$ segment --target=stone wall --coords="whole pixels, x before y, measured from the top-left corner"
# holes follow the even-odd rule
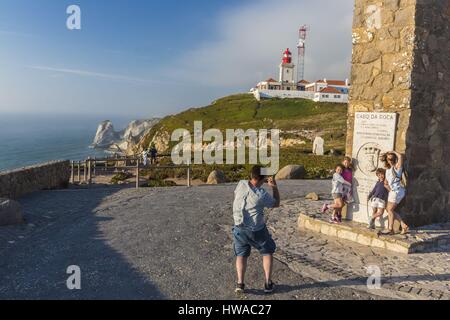
[[[15,199],[30,193],[41,190],[47,190],[63,188],[67,188],[69,184],[71,171],[70,166],[70,161],[55,161],[47,163],[15,170],[2,172],[0,174],[0,197]]]
[[[350,94],[347,147],[347,155],[352,153],[355,112],[393,112],[398,114],[398,121],[395,147],[396,151],[406,154],[408,167],[408,196],[402,210],[402,214],[410,224],[417,226],[450,220],[450,45],[450,0],[356,0],[355,6],[353,32],[352,87]]]

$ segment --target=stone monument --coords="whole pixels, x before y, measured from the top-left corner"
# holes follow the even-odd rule
[[[377,158],[378,154],[391,148],[406,155],[408,178],[408,195],[400,211],[407,222],[413,226],[450,221],[450,31],[450,0],[356,0],[355,7],[353,29],[352,84],[350,95],[347,142],[346,147],[348,155],[353,157],[356,163],[355,178],[355,193],[357,200],[351,214],[354,220],[364,221],[364,204],[368,186],[375,167],[382,167]]]
[[[353,149],[352,157],[354,160],[355,171],[354,176],[355,180],[354,197],[355,202],[350,205],[346,218],[363,223],[369,223],[372,212],[367,199],[377,181],[376,170],[383,165],[380,162],[380,156],[385,153],[394,149],[397,120],[397,113],[359,112],[355,114],[355,120],[353,136]]]
[[[313,154],[321,156],[325,155],[324,154],[324,146],[325,142],[323,138],[320,137],[316,137],[313,144]]]

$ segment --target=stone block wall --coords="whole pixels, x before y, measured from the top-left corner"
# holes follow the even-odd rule
[[[41,190],[49,190],[54,189],[67,188],[69,184],[71,171],[70,161],[56,161],[10,171],[0,172],[0,198],[18,199],[20,197],[33,192]]]
[[[406,155],[409,175],[408,186],[408,196],[401,210],[407,221],[414,226],[450,220],[450,20],[450,0],[356,0],[355,6],[353,32],[352,85],[350,96],[348,124],[347,155],[352,153],[355,112],[393,112],[398,114],[395,150]]]

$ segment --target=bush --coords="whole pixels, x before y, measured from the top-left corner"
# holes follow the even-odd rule
[[[133,175],[127,172],[119,172],[111,178],[111,183],[114,184],[119,184],[120,182],[124,182],[129,179],[133,177]]]
[[[164,180],[168,178],[173,178],[174,176],[174,171],[169,169],[157,169],[153,170],[149,170],[151,171],[148,173],[148,179],[155,180]]]
[[[331,178],[332,176],[331,170],[329,169],[317,167],[308,167],[310,168],[306,168],[306,178],[309,179],[324,179]]]
[[[143,187],[157,188],[164,187],[173,187],[178,185],[176,183],[172,181],[160,180],[149,180],[147,184]]]

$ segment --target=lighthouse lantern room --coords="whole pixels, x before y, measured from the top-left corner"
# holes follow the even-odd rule
[[[282,62],[280,65],[280,79],[279,79],[282,86],[282,90],[296,90],[295,67],[295,66],[292,62],[292,54],[288,48],[283,54]]]

